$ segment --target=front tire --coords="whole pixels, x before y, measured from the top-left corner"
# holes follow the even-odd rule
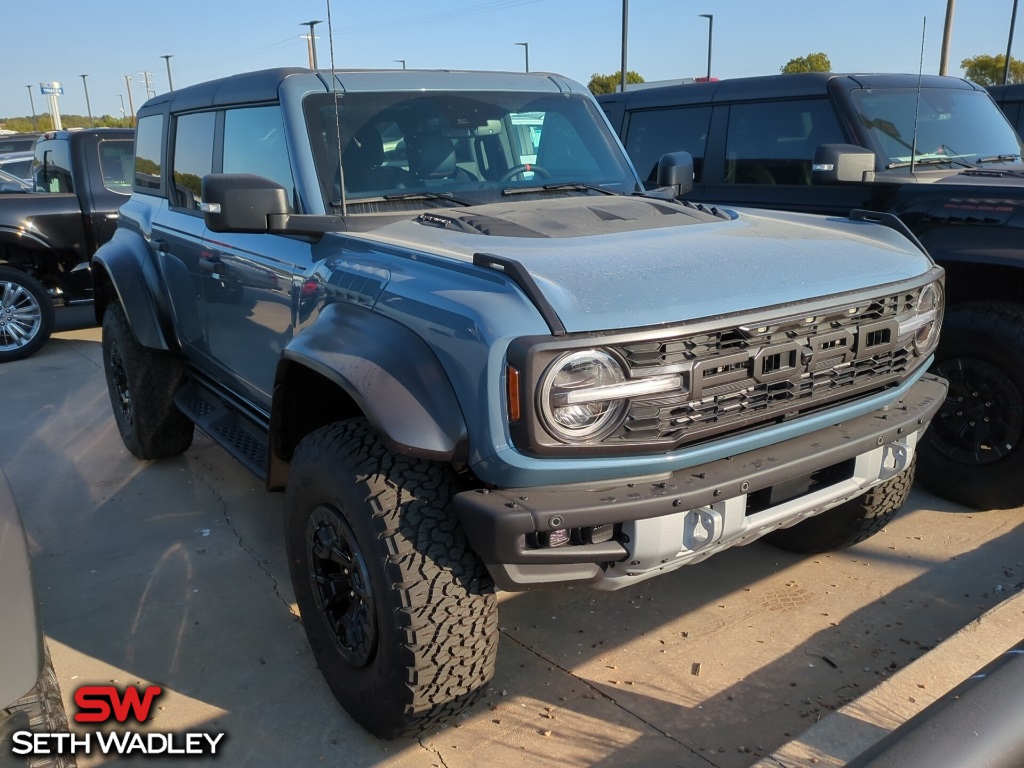
[[[941,339],[932,371],[950,382],[946,401],[934,418],[919,447],[921,462],[920,480],[932,491],[945,498],[979,509],[1010,508],[1024,504],[1024,342],[1024,311],[1017,305],[1000,303],[955,306],[946,313]]]
[[[764,537],[765,541],[783,550],[801,554],[816,554],[838,550],[857,544],[882,530],[896,515],[908,496],[915,476],[916,454],[909,467],[898,474],[876,486],[863,495],[801,522],[792,527],[771,532]]]
[[[293,586],[310,646],[331,691],[354,720],[381,739],[415,734],[451,718],[477,700],[493,675],[498,642],[496,601],[489,573],[469,547],[452,510],[453,475],[447,466],[394,454],[384,447],[366,420],[358,419],[323,427],[302,439],[293,456],[287,490],[286,544]]]
[[[38,735],[69,731],[69,725],[56,674],[54,670],[48,647],[44,641],[43,646],[44,658],[41,673],[34,688],[16,702],[0,710],[0,743],[5,749],[11,746],[14,733],[27,731]],[[77,761],[73,754],[64,755],[39,753],[27,757],[25,762],[16,762],[25,768],[76,768]],[[11,756],[0,756],[0,765],[8,766],[13,764]]]
[[[43,285],[30,275],[20,270],[8,267],[0,267],[0,364],[29,357],[37,352],[52,334],[54,323],[54,311],[52,299]]]
[[[194,424],[174,405],[173,398],[184,377],[185,365],[183,359],[170,353],[145,347],[136,340],[121,305],[115,302],[106,309],[102,326],[102,351],[109,396],[119,432],[125,445],[134,456],[142,460],[159,459],[179,455],[190,447],[194,436]]]

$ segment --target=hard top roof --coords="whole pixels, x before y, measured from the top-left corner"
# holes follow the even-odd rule
[[[540,72],[528,73],[489,71],[413,70],[312,70],[301,68],[277,68],[239,74],[190,86],[156,96],[145,103],[139,111],[140,115],[153,111],[160,111],[169,103],[171,111],[177,112],[232,105],[276,101],[282,84],[289,78],[302,78],[302,87],[327,91],[333,75],[336,90],[343,92],[367,91],[438,90],[512,90],[546,92],[587,92],[583,85],[558,75]]]
[[[610,102],[627,101],[631,107],[696,104],[822,95],[827,94],[828,84],[831,80],[846,79],[852,87],[867,88],[896,88],[917,87],[918,83],[924,88],[952,88],[974,90],[982,90],[980,86],[959,78],[930,75],[877,73],[873,74],[797,73],[721,80],[712,82],[649,87],[600,96],[598,100]]]

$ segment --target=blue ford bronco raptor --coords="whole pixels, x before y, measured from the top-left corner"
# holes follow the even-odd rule
[[[944,273],[893,217],[862,213],[839,217],[732,211],[673,199],[692,184],[693,164],[687,153],[669,154],[661,161],[660,190],[648,194],[593,97],[578,83],[552,74],[428,71],[318,71],[280,69],[230,77],[151,98],[139,112],[132,198],[121,208],[117,232],[92,263],[112,411],[126,447],[140,459],[165,459],[189,449],[196,426],[286,497],[285,539],[295,593],[312,651],[333,693],[352,717],[380,738],[415,733],[451,717],[478,698],[493,674],[499,634],[495,591],[567,583],[616,590],[763,536],[792,551],[813,552],[848,546],[880,530],[907,498],[919,438],[945,397],[945,382],[926,373],[940,334]]]

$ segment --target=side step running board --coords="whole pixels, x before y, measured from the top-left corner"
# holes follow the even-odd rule
[[[268,438],[266,429],[228,406],[223,399],[193,379],[177,392],[174,399],[177,406],[199,429],[224,448],[254,474],[263,480],[267,478]]]

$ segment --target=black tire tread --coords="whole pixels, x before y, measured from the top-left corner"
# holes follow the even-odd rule
[[[953,461],[932,447],[926,434],[919,448],[921,463],[919,478],[925,487],[946,499],[978,509],[1012,508],[1024,504],[1024,484],[1020,479],[1024,474],[1024,444],[1019,443],[1013,452],[999,461],[989,465],[973,466]],[[985,359],[988,350],[998,350],[998,358],[990,361],[1015,374],[1024,396],[1024,306],[1007,302],[980,302],[950,307],[946,312],[937,358],[944,359],[943,351],[959,337],[962,344]]]
[[[32,690],[16,702],[0,712],[0,732],[4,737],[0,742],[0,748],[8,748],[7,737],[15,731],[27,730],[36,733],[69,732],[69,725],[58,682],[48,648],[44,642],[44,664],[37,683]],[[29,756],[24,764],[29,768],[76,768],[77,761],[74,755],[38,754]]]
[[[373,557],[382,569],[391,595],[377,597],[378,604],[391,597],[386,610],[378,610],[378,619],[392,618],[392,627],[381,626],[379,643],[390,643],[404,679],[401,689],[388,692],[395,701],[366,701],[351,715],[371,732],[385,739],[416,734],[457,715],[480,697],[494,673],[498,637],[496,600],[490,575],[469,546],[451,509],[451,490],[456,483],[450,469],[444,465],[396,454],[385,448],[365,419],[336,423],[308,435],[297,448],[292,465],[311,464],[335,468],[337,472],[351,474],[357,483],[369,490],[365,501],[372,512],[370,527],[380,546],[378,552],[366,552],[368,568]],[[337,697],[336,685],[346,686],[347,682],[328,680]]]
[[[907,469],[871,489],[867,493],[808,519],[790,528],[774,531],[765,537],[766,541],[782,549],[801,554],[816,554],[843,549],[861,542],[881,531],[897,514],[908,496],[914,480],[916,463],[916,457]]]
[[[146,348],[136,340],[121,304],[114,302],[107,308],[103,322],[103,356],[111,402],[118,428],[125,445],[135,457],[145,460],[155,460],[179,455],[191,446],[194,436],[194,425],[174,404],[174,395],[184,376],[185,361],[172,353]],[[110,344],[117,344],[129,380],[134,414],[134,424],[124,423],[110,369]]]

